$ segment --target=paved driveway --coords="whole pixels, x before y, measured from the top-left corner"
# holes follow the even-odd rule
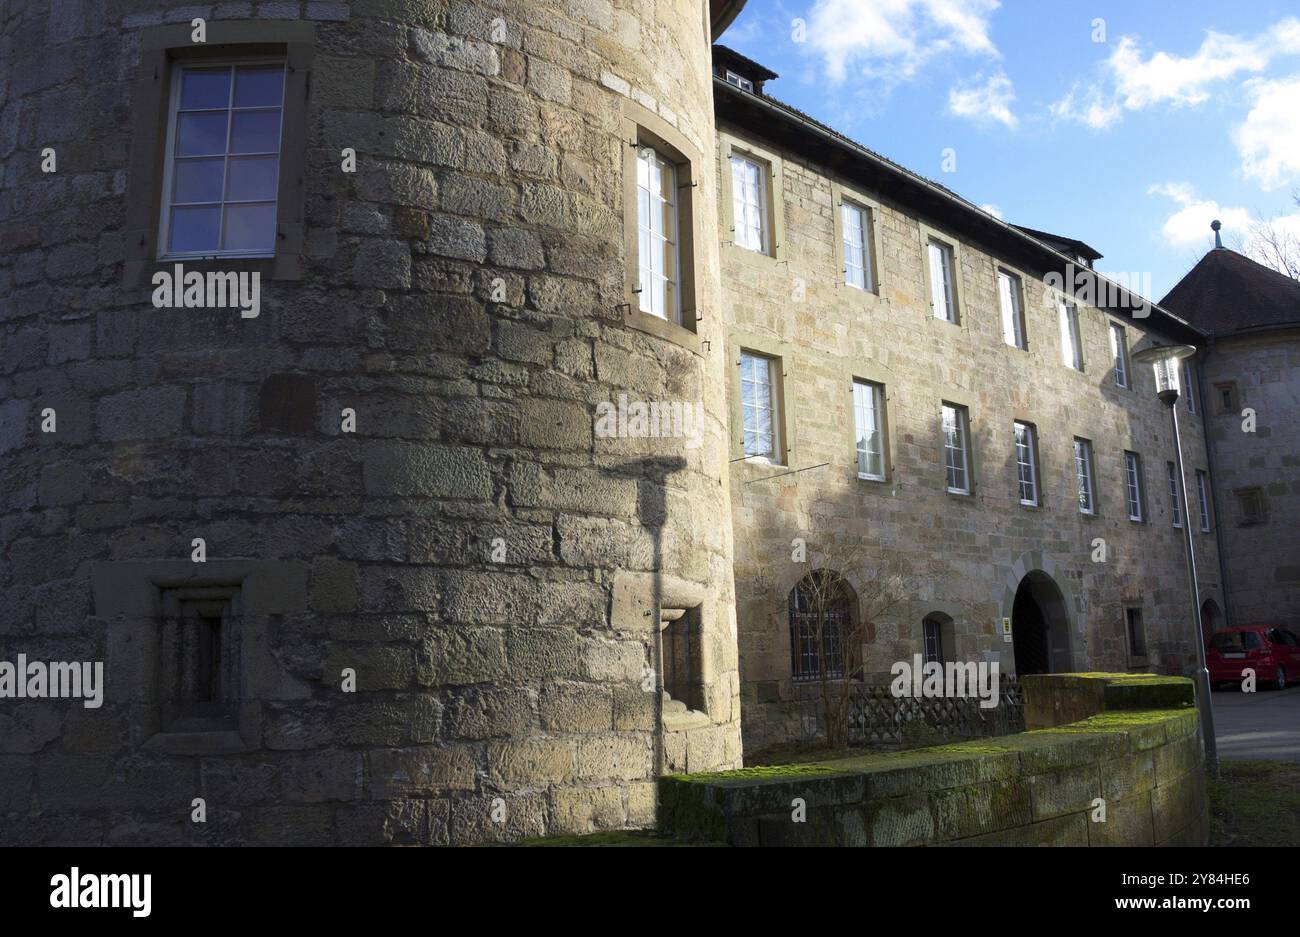
[[[1269,689],[1261,689],[1254,693],[1243,693],[1238,689],[1215,691],[1212,696],[1219,754],[1222,759],[1271,759],[1300,761],[1300,685],[1280,692]]]

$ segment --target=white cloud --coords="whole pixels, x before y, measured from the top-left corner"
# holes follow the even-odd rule
[[[1019,121],[1009,107],[1015,98],[1012,82],[1005,74],[999,72],[982,81],[978,77],[953,87],[949,92],[948,107],[952,114],[983,123],[995,121],[1013,129]]]
[[[1300,175],[1300,99],[1300,74],[1277,80],[1256,80],[1248,84],[1253,104],[1243,123],[1234,130],[1234,141],[1241,157],[1243,174],[1267,190],[1286,184]]]
[[[911,77],[932,57],[955,50],[983,56],[1001,57],[989,34],[989,15],[1000,6],[997,0],[816,0],[808,19],[807,43],[823,58],[826,74],[834,82],[843,82],[850,74],[870,78],[889,87]]]
[[[1058,119],[1069,120],[1083,124],[1094,130],[1105,129],[1117,122],[1121,115],[1121,107],[1112,99],[1105,99],[1100,88],[1095,85],[1083,88],[1076,82],[1066,97],[1050,106],[1051,115]]]
[[[1225,230],[1245,232],[1254,224],[1248,211],[1241,208],[1220,206],[1215,200],[1200,198],[1193,186],[1186,182],[1171,182],[1149,186],[1147,195],[1162,195],[1174,201],[1181,207],[1168,217],[1162,226],[1162,233],[1167,243],[1174,246],[1197,244],[1208,245],[1212,243],[1211,221],[1217,219],[1222,222]]]
[[[1065,97],[1051,106],[1052,115],[1058,118],[1073,120],[1095,129],[1104,129],[1119,119],[1123,110],[1134,111],[1160,104],[1195,107],[1209,99],[1213,85],[1244,76],[1260,74],[1278,57],[1300,53],[1300,19],[1287,17],[1255,37],[1241,37],[1208,30],[1195,53],[1183,57],[1158,50],[1146,55],[1133,35],[1120,37],[1102,67],[1101,79],[1084,87],[1076,84]]]
[[[979,208],[991,215],[999,220],[1003,220],[1003,213],[999,206],[990,203],[980,204]]]

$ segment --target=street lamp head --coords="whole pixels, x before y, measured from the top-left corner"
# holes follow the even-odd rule
[[[1166,405],[1172,407],[1179,395],[1179,376],[1181,360],[1193,356],[1197,350],[1194,346],[1183,344],[1179,345],[1153,345],[1133,353],[1133,359],[1139,363],[1153,365],[1157,388],[1157,395]]]

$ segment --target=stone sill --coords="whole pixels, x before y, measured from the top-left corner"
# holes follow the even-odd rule
[[[142,746],[144,750],[161,752],[180,755],[209,755],[241,753],[250,750],[237,730],[220,731],[172,732],[161,732],[154,735]]]
[[[674,732],[706,727],[712,724],[710,717],[704,712],[691,710],[684,713],[664,713],[663,718],[663,726],[665,731]]]

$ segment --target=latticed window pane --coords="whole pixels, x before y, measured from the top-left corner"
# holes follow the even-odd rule
[[[1210,531],[1210,519],[1207,476],[1205,472],[1198,470],[1196,474],[1197,489],[1200,518],[1200,529],[1204,532]]]
[[[945,404],[942,409],[942,425],[944,441],[948,491],[963,494],[969,493],[968,458],[966,435],[966,417],[964,408]]]
[[[1024,348],[1023,319],[1021,305],[1021,286],[1019,278],[1004,271],[998,271],[998,284],[1004,341],[1008,345],[1019,348]]]
[[[1126,472],[1126,481],[1128,512],[1129,519],[1135,521],[1141,521],[1143,517],[1141,479],[1141,465],[1140,458],[1137,454],[1130,452],[1125,452]]]
[[[773,377],[773,359],[748,352],[742,352],[741,363],[741,383],[744,449],[745,456],[759,456],[774,459],[777,453],[779,438],[777,427],[776,398]]]
[[[801,581],[790,593],[789,612],[792,646],[792,667],[794,680],[844,677],[848,669],[844,642],[848,638],[852,599],[848,589],[838,581],[838,573],[818,571]]]
[[[285,66],[282,62],[189,66],[179,68],[172,97],[161,223],[166,256],[254,256],[274,254],[275,244]]]
[[[1183,522],[1182,515],[1182,508],[1176,467],[1173,462],[1167,462],[1167,470],[1169,487],[1172,523],[1173,527],[1180,528]]]
[[[1026,505],[1036,506],[1038,502],[1038,488],[1035,449],[1034,429],[1030,424],[1014,423],[1020,503]]]
[[[869,243],[870,233],[870,214],[864,209],[846,202],[841,204],[841,217],[843,233],[844,258],[846,284],[869,291],[874,288],[870,259]]]
[[[948,246],[932,239],[928,245],[930,281],[930,298],[935,317],[950,322],[956,322],[956,317],[953,288],[952,251]]]
[[[1081,513],[1090,514],[1094,513],[1094,504],[1091,444],[1088,440],[1077,438],[1074,441],[1074,455],[1077,495]]]
[[[637,160],[637,195],[639,266],[639,306],[642,311],[675,322],[680,322],[678,256],[678,204],[676,188],[676,167],[651,147],[641,147]]]
[[[882,388],[879,384],[856,381],[853,386],[857,463],[859,476],[875,480],[885,480],[883,436],[881,414]]]
[[[739,246],[762,253],[767,252],[766,235],[766,194],[764,190],[763,168],[749,159],[733,155],[731,159],[733,211],[733,221],[735,228],[735,243]]]

